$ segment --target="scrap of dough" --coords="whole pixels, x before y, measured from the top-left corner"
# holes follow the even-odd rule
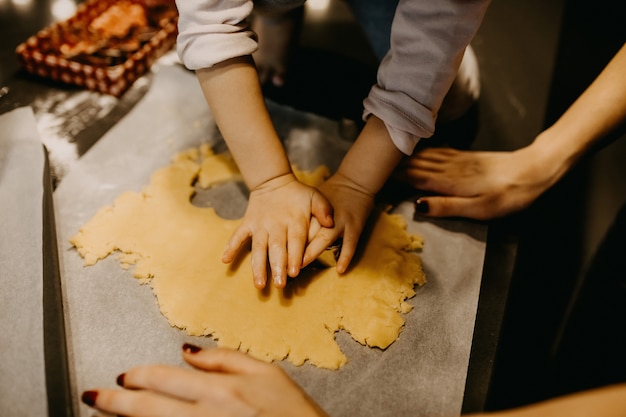
[[[171,325],[183,329],[191,336],[211,335],[219,345],[239,349],[266,361],[286,359],[297,366],[307,361],[319,367],[337,369],[346,363],[347,359],[335,341],[335,332],[345,330],[360,344],[384,349],[396,340],[404,325],[403,315],[412,309],[406,300],[415,295],[414,286],[425,284],[425,278],[419,256],[411,251],[422,246],[421,238],[407,234],[403,217],[380,211],[374,212],[363,237],[362,251],[348,272],[339,276],[334,269],[306,269],[283,290],[270,286],[260,292],[252,284],[249,251],[232,266],[221,263],[222,250],[240,220],[223,220],[210,208],[192,206],[190,202],[197,178],[219,166],[219,181],[225,181],[224,172],[232,168],[219,156],[204,148],[186,151],[174,156],[172,164],[155,172],[149,185],[141,192],[125,192],[111,206],[102,208],[70,241],[84,259],[84,265],[92,265],[114,252],[119,252],[122,267],[134,266],[134,276],[151,284],[161,311]],[[329,172],[324,166],[313,173],[298,173],[299,177],[318,184]],[[209,175],[205,183],[215,183]]]

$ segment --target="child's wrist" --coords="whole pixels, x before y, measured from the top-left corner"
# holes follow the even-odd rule
[[[293,182],[298,181],[293,172],[289,170],[288,172],[278,173],[274,175],[271,175],[249,187],[250,192],[261,191],[271,191],[282,187],[288,184]]]

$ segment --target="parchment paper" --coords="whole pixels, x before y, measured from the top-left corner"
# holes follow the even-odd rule
[[[0,199],[0,404],[0,413],[4,416],[46,416],[48,412],[46,394],[44,355],[42,288],[43,263],[42,254],[42,213],[44,150],[37,131],[35,119],[31,108],[20,108],[0,116]]]
[[[193,338],[170,326],[160,313],[150,287],[141,285],[111,257],[85,269],[80,257],[67,241],[103,206],[108,205],[123,191],[140,189],[148,183],[150,174],[167,163],[177,151],[206,142],[220,149],[224,148],[194,76],[180,67],[161,67],[151,89],[140,103],[90,150],[65,177],[55,192],[64,290],[74,391],[77,398],[84,389],[105,386],[114,387],[116,375],[135,365],[145,363],[181,364],[180,345],[186,341],[205,346],[215,346],[210,338]],[[399,339],[385,351],[363,347],[342,332],[336,336],[350,363],[338,371],[321,370],[307,364],[301,367],[280,363],[332,416],[439,416],[460,414],[484,258],[486,231],[482,225],[459,221],[413,221],[412,202],[395,207],[409,222],[409,231],[425,236],[426,244],[422,256],[428,280],[411,302],[415,307],[406,317],[406,326]],[[306,170],[324,162],[333,170],[351,143],[342,137],[337,122],[269,103],[270,111],[293,162]],[[93,413],[74,399],[82,416]],[[231,204],[241,204],[246,194],[242,192]]]

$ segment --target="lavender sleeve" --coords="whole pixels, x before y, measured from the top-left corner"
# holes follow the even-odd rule
[[[178,55],[185,66],[192,70],[207,68],[234,57],[249,55],[257,49],[256,35],[250,29],[246,21],[253,8],[253,0],[176,0],[179,16],[177,46]]]
[[[364,101],[364,119],[373,114],[384,122],[395,145],[405,154],[411,154],[420,138],[430,137],[434,132],[436,117],[443,100],[455,77],[465,49],[477,32],[490,0],[400,0],[393,22],[391,32],[391,48],[382,61],[378,70],[377,81]]]

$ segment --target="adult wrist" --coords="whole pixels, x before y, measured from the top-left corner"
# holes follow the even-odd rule
[[[530,146],[535,152],[537,158],[544,159],[548,159],[549,163],[561,166],[568,171],[584,154],[586,149],[578,145],[577,139],[567,132],[562,132],[557,127],[553,126],[540,133],[535,140]]]

